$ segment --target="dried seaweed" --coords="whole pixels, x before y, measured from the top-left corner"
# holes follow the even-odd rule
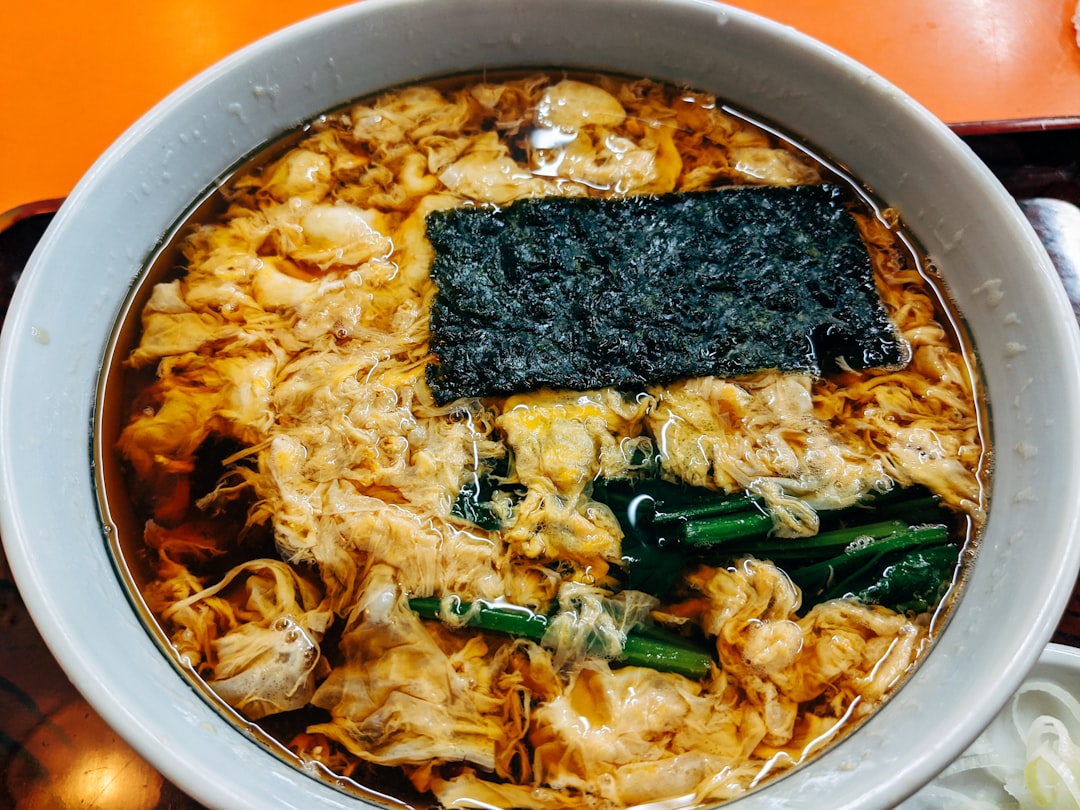
[[[426,374],[437,401],[445,403],[459,397],[500,395],[549,387],[586,390],[607,386],[634,388],[688,376],[735,377],[766,369],[819,374],[840,366],[856,369],[897,366],[905,353],[877,293],[870,258],[838,186],[791,187],[743,187],[656,196],[526,199],[503,208],[464,207],[431,213],[427,220],[427,235],[436,250],[431,272],[438,289],[431,313],[432,360]]]

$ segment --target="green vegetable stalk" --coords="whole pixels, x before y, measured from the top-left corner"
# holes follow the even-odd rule
[[[949,543],[949,529],[937,499],[922,489],[899,489],[870,497],[847,509],[820,512],[821,532],[807,538],[778,538],[771,535],[772,521],[759,500],[747,495],[723,496],[709,490],[649,479],[634,481],[601,481],[595,485],[594,497],[612,507],[624,531],[623,558],[626,565],[628,586],[659,595],[671,587],[686,562],[701,561],[719,564],[747,555],[781,565],[803,592],[804,608],[837,597],[852,597],[869,604],[882,604],[902,612],[924,610],[934,605],[951,580],[959,559],[959,547]]]
[[[708,653],[693,646],[688,642],[658,627],[642,626],[627,634],[619,660],[625,664],[646,667],[660,671],[673,672],[692,679],[701,679],[709,674],[713,661]],[[497,607],[478,602],[474,604],[455,602],[451,609],[457,617],[467,617],[466,626],[525,638],[540,643],[550,623],[548,616],[517,607]],[[440,620],[443,607],[439,598],[414,598],[409,600],[410,608],[426,619]]]

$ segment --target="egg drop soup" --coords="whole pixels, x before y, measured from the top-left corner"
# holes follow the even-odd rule
[[[928,653],[959,596],[985,520],[989,452],[977,365],[942,284],[893,211],[825,156],[707,94],[648,80],[550,71],[464,77],[392,90],[320,116],[240,167],[181,224],[130,298],[105,372],[97,424],[101,500],[119,563],[151,631],[197,688],[284,758],[378,804],[467,808],[700,807],[743,796],[840,741],[888,700]],[[880,354],[852,348],[866,331],[836,298],[858,287]]]

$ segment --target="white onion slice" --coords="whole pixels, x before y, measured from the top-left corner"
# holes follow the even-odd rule
[[[1009,706],[1002,734],[992,734],[990,728],[932,782],[901,806],[903,810],[947,807],[959,810],[1044,810],[1080,810],[1080,700],[1059,684],[1045,679],[1033,679],[1024,683],[1013,697]],[[1037,699],[1038,714],[1033,716],[1032,698]]]

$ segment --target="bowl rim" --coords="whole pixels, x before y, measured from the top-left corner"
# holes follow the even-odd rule
[[[1046,645],[1036,662],[1025,679],[1032,679],[1044,677],[1050,677],[1047,673],[1064,678],[1073,672],[1080,678],[1080,648],[1052,641]],[[1076,681],[1080,685],[1080,680]]]
[[[50,299],[49,284],[65,281],[64,261],[71,258],[83,208],[107,191],[126,162],[141,149],[160,149],[159,130],[176,120],[177,110],[196,109],[231,77],[268,74],[275,54],[287,53],[296,38],[309,41],[342,26],[370,36],[395,20],[400,32],[417,14],[430,14],[434,0],[366,0],[304,20],[246,47],[185,83],[142,117],[98,159],[63,204],[23,274],[0,338],[0,534],[22,596],[47,645],[80,691],[109,724],[162,773],[208,807],[306,806],[315,795],[327,807],[357,807],[356,801],[313,779],[297,780],[293,765],[276,766],[262,749],[239,752],[233,772],[212,780],[192,778],[212,766],[225,752],[258,747],[236,745],[244,733],[228,726],[161,657],[147,630],[115,607],[119,583],[83,583],[74,594],[59,594],[58,575],[78,580],[77,567],[95,547],[105,548],[99,527],[72,526],[69,549],[50,535],[56,526],[29,506],[37,497],[31,487],[49,481],[43,463],[56,461],[62,503],[95,500],[71,465],[90,466],[90,446],[61,448],[51,441],[88,428],[94,393],[54,379],[38,380],[45,395],[40,414],[27,416],[26,400],[17,396],[35,376],[30,367],[43,355],[71,349],[71,362],[102,353],[107,334],[98,345],[59,323],[62,310]],[[833,806],[865,807],[867,801],[887,806],[913,791],[963,750],[1012,694],[1047,642],[1071,592],[1071,581],[1059,575],[1041,603],[1024,607],[1030,631],[985,691],[986,701],[971,711],[977,722],[929,744],[936,757],[898,766],[855,794],[845,772],[858,770],[859,752],[845,741],[819,758],[833,765],[832,773],[816,777],[804,768],[778,780],[795,799],[770,788],[740,800],[740,806],[792,806],[815,795],[831,795]],[[964,157],[966,147],[936,118],[892,85],[844,55],[785,26],[746,11],[705,0],[598,0],[591,4],[654,20],[671,11],[682,24],[706,19],[769,38],[817,62],[844,82],[860,82],[867,99],[901,106],[914,131],[925,134],[949,156]],[[1040,294],[1055,324],[1073,314],[1039,241],[1018,210],[999,214],[1031,260],[1033,294]],[[1078,372],[1067,378],[1061,395],[1080,412],[1080,336],[1059,324],[1051,327],[1062,366]],[[966,163],[958,171],[989,201],[1001,201],[1005,192],[985,167]],[[571,0],[495,2],[519,23],[541,4],[548,10],[572,8]],[[125,695],[128,671],[142,665],[162,682]],[[104,280],[115,285],[130,282],[123,269],[145,256],[114,257]],[[1080,507],[1070,505],[1061,515],[1057,527],[1071,538],[1080,534]],[[1080,562],[1080,543],[1059,541],[1061,568],[1075,571]],[[89,370],[51,358],[41,366],[85,382]],[[93,625],[101,619],[111,620],[110,630],[134,646],[125,650]],[[179,740],[176,728],[207,737],[199,751]],[[456,13],[480,14],[485,0],[459,0]],[[77,599],[105,598],[104,617],[84,609]],[[893,700],[877,716],[921,708]],[[1080,442],[1072,431],[1063,437],[1063,446],[1080,456]],[[860,733],[880,735],[876,715]],[[263,778],[244,780],[241,770],[254,766]],[[115,659],[103,662],[95,645],[107,647]],[[953,629],[953,621],[942,636],[965,642]],[[172,705],[171,712],[159,712],[162,700]],[[30,459],[34,451],[48,458]],[[28,425],[40,433],[28,436]],[[270,82],[262,90],[273,95]]]

